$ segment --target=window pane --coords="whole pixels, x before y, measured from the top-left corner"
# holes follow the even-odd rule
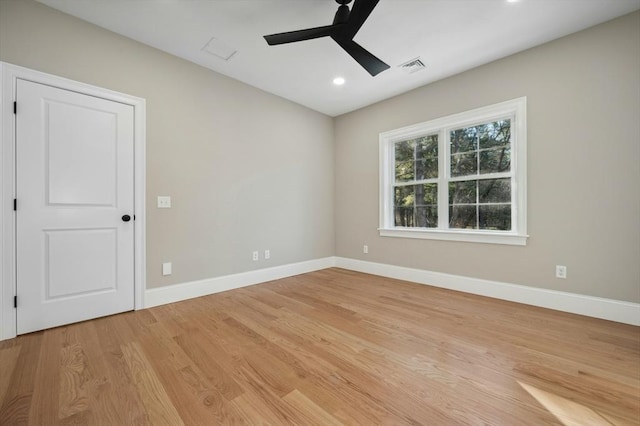
[[[450,206],[449,211],[449,227],[457,229],[477,229],[477,215],[476,217],[477,210],[477,206],[467,206],[463,205],[461,206]]]
[[[511,136],[511,120],[506,119],[454,130],[450,132],[451,170],[451,177],[468,175],[505,172],[510,170],[511,150],[510,140]],[[479,171],[474,159],[473,154],[480,155]]]
[[[395,143],[395,160],[400,162],[410,160],[408,161],[413,161],[414,157],[415,143],[412,141],[403,141]]]
[[[434,228],[438,226],[437,206],[424,206],[422,207],[416,207],[416,215],[417,227]]]
[[[411,140],[398,142],[394,144],[395,166],[395,182],[409,182],[415,180],[432,179],[438,177],[438,135],[430,135]]]
[[[438,177],[438,135],[431,135],[429,136],[422,137],[416,140],[416,180],[436,178]]]
[[[396,182],[405,182],[414,180],[415,175],[414,172],[414,161],[406,161],[400,162],[396,161],[395,166],[395,178]]]
[[[478,126],[479,140],[479,149],[483,149],[495,147],[504,146],[510,143],[511,123],[510,119],[488,123]]]
[[[451,153],[453,154],[474,151],[478,150],[477,141],[477,131],[475,127],[471,127],[469,128],[457,129],[450,132],[450,137]]]
[[[414,215],[414,206],[410,207],[398,207],[394,209],[394,226],[399,227],[414,227],[415,220]]]
[[[437,184],[434,183],[432,184],[415,185],[415,196],[417,205],[437,205]]]
[[[511,202],[511,180],[507,178],[505,179],[497,179],[479,180],[479,203],[507,203]]]
[[[472,181],[450,182],[449,185],[449,205],[466,204],[476,204],[476,200],[477,180]]]
[[[451,176],[456,176],[477,175],[477,153],[473,152],[475,153],[451,155]]]
[[[395,226],[411,227],[414,226],[414,206],[415,202],[414,186],[402,186],[394,188],[394,218]]]
[[[428,157],[416,161],[415,172],[416,180],[436,178],[438,177],[438,157]]]
[[[493,173],[506,172],[510,170],[511,151],[509,146],[505,147],[486,150],[480,152],[480,174]]]
[[[405,206],[406,207],[410,206],[413,207],[415,199],[414,190],[414,186],[399,186],[394,188],[395,195],[394,200],[394,206],[399,207]]]
[[[395,143],[395,182],[402,182],[414,180],[414,159],[415,143],[412,141],[404,141]]]
[[[396,187],[394,190],[394,222],[395,226],[408,227],[437,227],[437,184],[422,184],[420,185],[415,185]]]
[[[420,159],[430,157],[438,157],[438,134],[422,137],[416,140],[416,159]]]
[[[504,231],[511,230],[511,205],[479,205],[479,225],[480,229],[497,230],[502,230]]]

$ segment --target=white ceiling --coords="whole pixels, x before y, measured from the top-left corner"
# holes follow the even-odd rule
[[[331,24],[338,5],[334,0],[37,0],[42,3],[110,30],[331,116],[336,116],[370,104],[628,13],[640,8],[640,0],[520,0],[514,3],[503,0],[381,0],[354,40],[392,67],[373,78],[329,38],[318,39],[277,46],[268,46],[262,36],[269,34]],[[213,37],[237,51],[228,62],[202,50]],[[427,68],[410,75],[397,66],[419,56]],[[337,76],[345,77],[346,84],[336,87],[331,81]]]

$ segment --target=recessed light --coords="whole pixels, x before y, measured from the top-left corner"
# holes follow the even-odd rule
[[[333,79],[333,84],[338,85],[343,85],[345,83],[345,79],[342,77],[337,77]]]
[[[508,3],[515,3],[519,2],[519,0],[507,0]]]

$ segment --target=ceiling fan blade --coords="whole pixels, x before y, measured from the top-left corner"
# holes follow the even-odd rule
[[[380,0],[354,0],[354,4],[349,15],[349,18],[344,29],[342,31],[341,37],[348,39],[353,39],[356,34],[360,29]]]
[[[354,59],[373,76],[374,76],[391,67],[389,66],[352,40],[333,39]]]
[[[336,30],[344,25],[343,23],[338,25],[331,25],[301,30],[274,34],[263,36],[269,45],[276,45],[300,41],[313,39],[332,35]]]

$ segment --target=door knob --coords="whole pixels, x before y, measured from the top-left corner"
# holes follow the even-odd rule
[[[122,221],[127,222],[129,222],[131,220],[131,216],[126,214],[122,216]]]

